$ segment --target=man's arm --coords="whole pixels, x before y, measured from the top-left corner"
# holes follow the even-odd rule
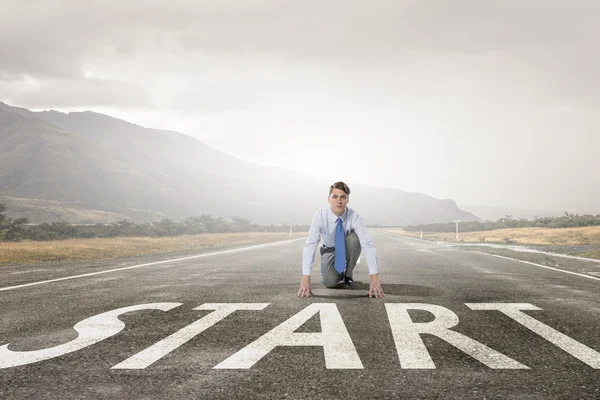
[[[353,222],[352,227],[357,235],[359,239],[363,252],[366,261],[368,265],[369,275],[378,274],[378,264],[376,254],[376,250],[374,245],[367,233],[366,226],[363,221],[360,215],[356,214],[355,220]]]
[[[303,276],[297,296],[302,297],[309,297],[311,293],[310,282],[312,267],[315,260],[315,254],[317,246],[321,239],[321,232],[322,230],[320,217],[318,211],[313,217],[309,231],[309,234],[303,250],[302,263],[302,270]]]
[[[363,252],[366,261],[368,266],[370,281],[369,297],[384,297],[384,293],[381,287],[378,275],[378,263],[376,255],[376,250],[374,245],[367,233],[366,227],[360,215],[356,214],[356,218],[353,224],[353,228],[359,239]]]
[[[381,286],[378,276],[378,274],[371,274],[370,277],[370,282],[369,297],[383,298],[384,297],[384,293]]]

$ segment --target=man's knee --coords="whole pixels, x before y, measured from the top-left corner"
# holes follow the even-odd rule
[[[357,234],[354,232],[350,232],[346,237],[346,249],[351,252],[356,252],[356,251],[360,252],[361,248],[360,241]]]
[[[328,288],[335,288],[339,286],[340,282],[339,278],[337,275],[331,274],[327,274],[323,279],[324,285]]]

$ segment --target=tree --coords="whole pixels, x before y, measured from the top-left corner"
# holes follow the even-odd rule
[[[27,218],[19,218],[15,219],[8,217],[3,214],[6,209],[6,205],[1,203],[0,204],[0,240],[9,241],[18,241],[24,239],[24,232],[23,225],[28,222]]]

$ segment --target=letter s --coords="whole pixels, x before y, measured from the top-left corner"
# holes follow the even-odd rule
[[[13,351],[8,349],[9,343],[0,347],[0,369],[24,365],[52,358],[70,353],[79,350],[113,336],[122,330],[126,325],[118,319],[119,315],[133,311],[158,309],[156,310],[168,311],[183,304],[181,303],[150,303],[121,308],[96,315],[83,320],[77,323],[73,328],[79,333],[78,337],[66,343],[49,348],[31,351]]]

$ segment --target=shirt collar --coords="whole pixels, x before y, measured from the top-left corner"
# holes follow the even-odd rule
[[[334,224],[337,220],[338,216],[335,215],[331,209],[331,207],[328,207],[328,212],[329,218]],[[345,222],[348,214],[348,207],[346,207],[344,213],[338,217],[341,218],[342,222]]]

